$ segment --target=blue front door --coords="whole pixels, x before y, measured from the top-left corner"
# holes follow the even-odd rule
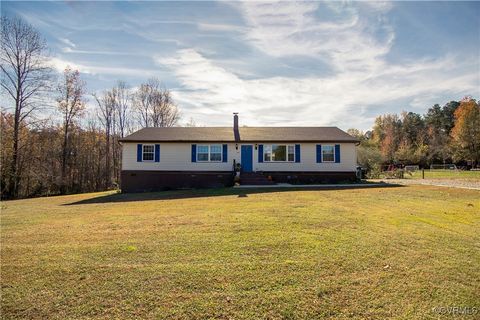
[[[253,170],[253,149],[252,145],[242,145],[241,148],[241,167],[243,172],[252,172]]]

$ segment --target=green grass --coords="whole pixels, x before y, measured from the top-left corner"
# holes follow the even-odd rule
[[[463,180],[480,181],[480,171],[474,171],[452,170],[437,170],[425,170],[425,179],[448,179]],[[420,170],[411,173],[413,175],[405,174],[405,178],[418,179],[422,179],[422,171]]]
[[[367,319],[439,319],[431,309],[438,306],[457,306],[480,307],[480,191],[423,186],[341,190],[222,190],[186,191],[130,195],[99,193],[2,202],[1,227],[1,315],[7,319],[79,319],[100,318],[137,319],[141,318],[170,319],[314,319],[321,318],[344,319],[350,318]]]

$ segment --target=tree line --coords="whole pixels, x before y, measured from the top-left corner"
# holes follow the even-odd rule
[[[180,118],[180,113],[169,90],[163,87],[157,78],[149,79],[134,89],[120,79],[111,89],[89,94],[79,71],[67,67],[61,76],[57,76],[49,64],[47,44],[40,34],[29,24],[17,17],[11,18],[1,17],[1,47],[0,58],[2,98],[2,109],[0,114],[1,154],[1,169],[0,181],[2,198],[16,198],[106,190],[117,187],[120,179],[121,163],[121,148],[119,140],[140,127],[167,127],[176,125]],[[93,102],[94,109],[88,107],[88,101]],[[46,113],[61,120],[45,117]]]
[[[389,114],[378,116],[371,131],[364,132],[354,129],[347,130],[350,134],[358,138],[360,143],[357,150],[359,164],[370,171],[377,172],[387,165],[417,165],[428,168],[432,164],[457,164],[464,167],[477,167],[480,163],[480,105],[476,100],[470,97],[466,97],[460,101],[451,101],[442,106],[436,104],[427,110],[424,115],[412,112],[404,112],[400,114]]]

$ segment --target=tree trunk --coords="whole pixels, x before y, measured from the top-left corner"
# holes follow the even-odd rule
[[[114,182],[117,183],[118,183],[118,146],[117,141],[115,133],[112,138],[112,160],[113,164],[112,169]]]
[[[110,133],[107,127],[106,134],[106,145],[105,164],[105,190],[108,190],[110,187],[111,167],[110,164]]]
[[[17,92],[17,97],[16,101],[14,121],[13,140],[13,151],[11,165],[10,163],[11,169],[11,173],[9,181],[8,194],[9,198],[16,198],[18,195],[18,187],[20,179],[18,172],[18,160],[19,138],[20,116],[20,109],[19,92]]]
[[[66,177],[67,157],[68,149],[67,151],[68,143],[68,126],[66,123],[64,130],[64,137],[62,149],[62,155],[61,174],[61,178],[60,185],[61,183],[60,190],[61,194],[65,194],[66,190],[66,185],[65,181]]]

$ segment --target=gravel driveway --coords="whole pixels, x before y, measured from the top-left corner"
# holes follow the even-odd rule
[[[480,190],[480,181],[476,180],[447,179],[370,179],[367,181],[379,183],[380,182],[397,184],[408,185],[428,185],[449,187],[469,189]]]

